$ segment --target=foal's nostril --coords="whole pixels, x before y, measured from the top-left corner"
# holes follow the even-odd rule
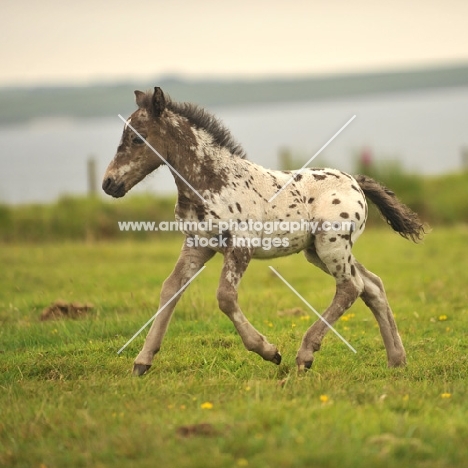
[[[112,183],[110,176],[103,181],[102,187],[105,192],[108,190]]]

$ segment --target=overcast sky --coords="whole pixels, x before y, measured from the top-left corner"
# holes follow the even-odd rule
[[[0,85],[62,83],[77,84],[109,79],[141,79],[168,74],[202,77],[243,77],[367,71],[468,62],[468,0],[355,0],[182,0],[122,1],[88,0],[69,2],[61,0],[2,0],[0,27],[2,42],[0,49]]]

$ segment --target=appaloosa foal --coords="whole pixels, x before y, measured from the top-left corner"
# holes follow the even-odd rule
[[[231,319],[247,349],[276,364],[282,361],[276,346],[272,344],[252,326],[239,307],[237,299],[237,288],[252,258],[273,258],[303,251],[307,260],[335,278],[336,292],[332,302],[322,316],[331,325],[361,296],[378,322],[387,353],[389,367],[405,365],[405,352],[381,280],[356,261],[350,249],[364,230],[367,215],[366,196],[375,203],[390,226],[404,237],[417,241],[423,237],[424,229],[416,214],[400,202],[392,192],[370,178],[362,175],[354,177],[335,169],[306,169],[301,173],[266,169],[245,159],[245,153],[218,120],[203,109],[188,103],[177,103],[165,96],[159,87],[152,92],[135,91],[138,108],[127,121],[117,152],[104,175],[103,190],[114,197],[122,197],[147,175],[166,162],[173,175],[179,192],[175,212],[177,220],[202,222],[212,220],[212,228],[193,226],[185,231],[186,238],[174,270],[162,285],[160,307],[166,304],[195,273],[218,252],[223,254],[224,262],[217,294],[220,309]],[[134,365],[134,375],[143,375],[151,366],[154,356],[159,350],[180,293],[165,308],[155,319]],[[220,222],[233,220],[239,223],[251,220],[267,223],[300,220],[336,227],[340,221],[349,221],[348,228],[293,232],[278,228],[272,232],[258,227],[252,230],[236,229],[219,231]],[[306,331],[296,358],[299,369],[309,369],[329,327],[319,319]],[[203,248],[197,239],[216,240]],[[264,248],[266,239],[270,240],[270,248]],[[293,177],[293,181],[284,189],[280,189]],[[160,158],[152,148],[156,149],[165,159]],[[269,200],[280,190],[276,198]]]

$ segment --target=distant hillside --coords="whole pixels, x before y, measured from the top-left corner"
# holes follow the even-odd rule
[[[290,101],[309,101],[338,98],[349,96],[406,91],[421,89],[468,86],[468,65],[455,67],[437,68],[395,72],[324,76],[289,79],[201,81],[172,78],[156,79],[151,82],[104,84],[76,87],[0,88],[0,125],[19,123],[43,117],[53,117],[68,116],[81,118],[130,113],[134,109],[133,90],[151,88],[156,85],[160,86],[177,100],[195,102],[205,106],[230,105],[250,103]]]

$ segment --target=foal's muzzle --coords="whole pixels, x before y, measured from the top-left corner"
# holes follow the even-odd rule
[[[122,182],[119,184],[116,183],[115,180],[110,177],[106,177],[103,182],[102,187],[105,193],[112,196],[112,197],[119,198],[124,196],[126,192],[125,188],[125,184]]]

